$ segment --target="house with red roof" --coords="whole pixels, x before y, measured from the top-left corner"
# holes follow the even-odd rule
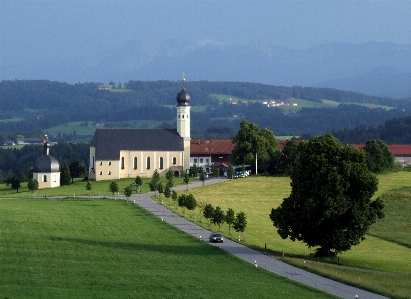
[[[190,166],[194,165],[203,167],[206,173],[211,173],[214,167],[228,167],[230,156],[234,148],[234,145],[231,140],[199,140],[191,140],[190,149]]]

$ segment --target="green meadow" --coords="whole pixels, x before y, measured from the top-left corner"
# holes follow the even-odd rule
[[[315,259],[311,256],[314,251],[301,242],[293,242],[288,239],[284,240],[277,234],[276,230],[268,216],[273,208],[277,207],[289,194],[291,190],[289,178],[280,177],[251,177],[225,181],[219,184],[188,191],[200,202],[210,203],[214,206],[219,206],[225,211],[229,208],[233,208],[236,213],[242,211],[246,213],[248,224],[245,234],[241,238],[241,242],[248,246],[261,251],[265,251],[287,262],[331,278],[338,280],[394,298],[411,298],[411,174],[406,171],[379,176],[379,190],[375,195],[383,198],[385,205],[385,218],[379,221],[371,227],[364,241],[350,250],[339,255],[337,259],[321,261]],[[202,219],[197,208],[195,220],[203,226],[211,230],[218,230],[218,226],[210,225],[208,220]],[[228,225],[224,224],[222,228],[223,235],[237,241],[240,236],[237,232],[230,236]],[[170,208],[182,216],[184,212],[171,204]],[[187,212],[183,215],[189,219],[194,220]]]
[[[291,281],[245,262],[220,249],[176,229],[134,204],[128,204],[123,200],[83,198],[67,198],[59,200],[37,199],[0,199],[0,225],[1,229],[0,258],[0,290],[1,298],[198,298],[337,298],[330,295]]]
[[[364,242],[332,260],[317,260],[312,257],[313,251],[300,242],[293,242],[288,239],[284,240],[279,237],[268,216],[272,209],[278,206],[291,192],[290,179],[285,177],[251,177],[232,180],[221,179],[221,183],[187,191],[193,195],[199,203],[210,203],[223,209],[233,208],[236,213],[242,211],[246,214],[248,223],[246,231],[240,238],[241,243],[258,250],[266,252],[274,257],[308,270],[349,284],[394,298],[411,298],[411,172],[399,172],[379,176],[379,188],[375,196],[383,198],[385,205],[385,218],[372,225]],[[101,242],[124,244],[124,239],[112,240],[103,238],[111,233],[87,232],[88,227],[93,227],[93,223],[98,223],[102,231],[108,230],[115,234],[127,234],[128,229],[140,231],[140,224],[134,226],[133,220],[127,220],[129,210],[136,211],[137,208],[122,201],[105,199],[76,199],[86,195],[85,182],[77,181],[73,185],[52,189],[38,191],[36,196],[45,197],[61,195],[72,197],[68,200],[49,200],[29,199],[33,196],[24,185],[18,193],[0,184],[0,198],[15,198],[11,200],[0,200],[0,222],[10,223],[9,232],[16,234],[12,237],[17,241],[16,246],[36,248],[34,244],[18,245],[18,235],[25,229],[16,227],[24,226],[37,206],[48,205],[61,208],[63,213],[79,206],[83,209],[98,206],[96,215],[81,216],[84,221],[89,221],[86,226],[82,226],[83,220],[77,220],[69,230],[60,233],[70,239],[78,239],[82,241],[60,241],[69,246],[97,245]],[[208,220],[202,218],[198,207],[193,214],[176,207],[174,203],[163,198],[153,197],[157,200],[164,200],[164,204],[170,209],[207,229],[217,231],[218,227],[209,224]],[[108,190],[109,181],[93,182],[92,195],[111,196]],[[230,236],[228,227],[225,223],[221,228],[225,237],[238,241],[240,234],[233,232]],[[101,213],[110,213],[105,209],[120,210],[117,215],[113,214],[113,219],[99,219]],[[118,181],[121,190],[132,183],[132,179]],[[58,223],[44,225],[40,217],[33,221],[45,227],[59,227]],[[6,204],[14,204],[15,211],[8,211],[2,207]],[[216,270],[215,283],[220,284],[221,271]],[[149,179],[144,179],[142,192],[147,192]],[[151,230],[152,239],[165,238],[157,235],[157,230]],[[46,216],[52,213],[40,208],[40,215]],[[117,231],[119,219],[127,222]],[[127,236],[136,247],[138,242],[133,243],[135,236],[131,235]],[[287,294],[288,297],[305,298],[310,297]],[[75,237],[71,231],[86,233]],[[175,184],[181,184],[183,179],[175,178]],[[15,217],[20,213],[25,213],[20,219]],[[49,240],[49,244],[56,244],[56,240]],[[71,211],[69,218],[78,212]],[[112,203],[117,208],[105,206]],[[7,251],[2,244],[2,254]],[[173,244],[175,235],[170,242],[169,247]],[[73,203],[66,206],[62,203]],[[105,223],[111,227],[106,229]],[[191,294],[191,298],[199,296]],[[12,242],[6,242],[10,247]],[[62,219],[67,216],[58,216]]]

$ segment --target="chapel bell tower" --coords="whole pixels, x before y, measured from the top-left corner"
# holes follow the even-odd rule
[[[183,138],[184,142],[184,169],[188,169],[190,167],[189,163],[190,163],[190,117],[191,119],[190,112],[190,108],[189,104],[190,98],[189,94],[185,91],[185,78],[183,73],[183,80],[182,78],[183,87],[181,91],[177,95],[177,131],[179,135]]]

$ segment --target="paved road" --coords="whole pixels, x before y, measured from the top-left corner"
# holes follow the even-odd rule
[[[340,297],[350,299],[355,299],[357,294],[359,299],[388,299],[386,297],[343,284],[297,268],[270,257],[258,251],[251,249],[236,242],[227,239],[222,243],[212,244],[248,262],[280,275]],[[135,203],[179,229],[198,238],[206,239],[211,232],[175,214],[159,203],[150,199],[153,193],[146,193],[148,194],[133,195],[130,199],[134,200]],[[202,186],[202,182],[197,181],[188,185],[190,189]],[[221,182],[217,179],[212,179],[205,182],[206,185],[214,184]],[[177,191],[186,190],[186,185],[173,188]]]

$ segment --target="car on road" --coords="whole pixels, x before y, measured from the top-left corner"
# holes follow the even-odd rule
[[[211,233],[209,238],[209,242],[215,243],[219,243],[219,242],[223,243],[224,239],[222,235],[220,234],[222,233]]]

